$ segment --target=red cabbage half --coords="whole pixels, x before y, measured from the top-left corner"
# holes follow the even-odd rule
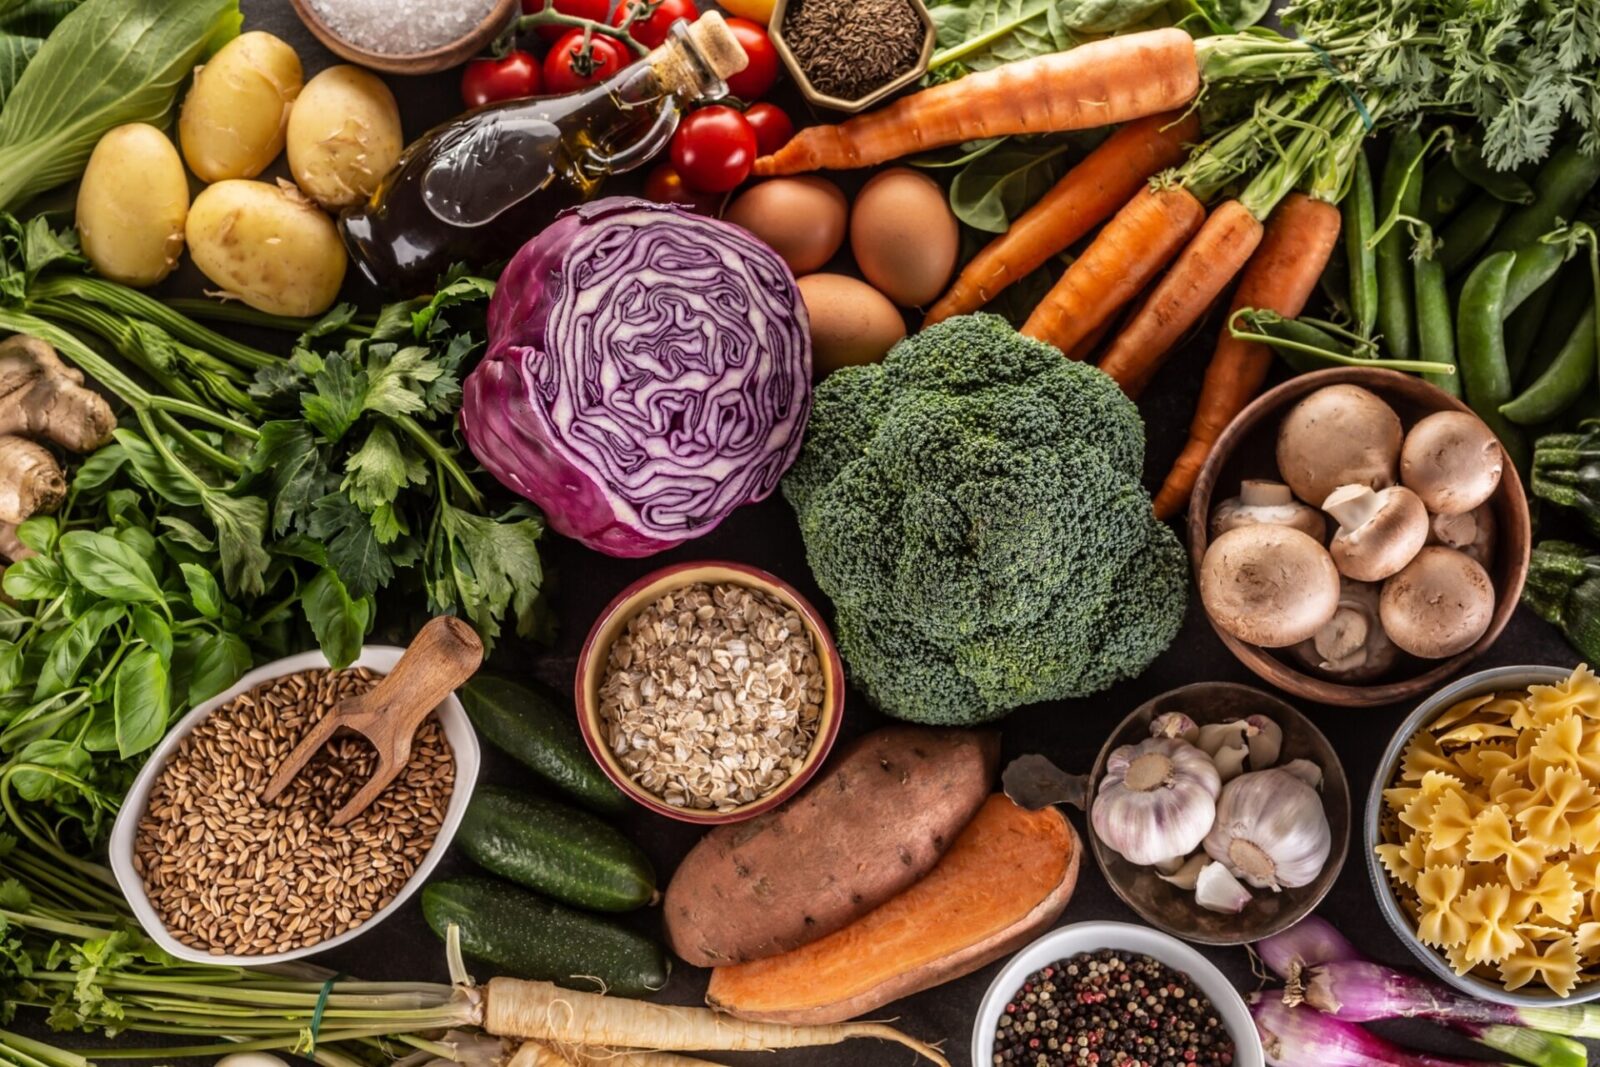
[[[743,229],[665,205],[618,196],[568,211],[519,251],[502,275],[489,310],[489,350],[466,382],[461,421],[471,451],[502,483],[541,506],[554,530],[616,557],[647,555],[709,532],[735,508],[771,494],[798,453],[810,404],[811,359],[808,321],[794,278],[781,258]]]

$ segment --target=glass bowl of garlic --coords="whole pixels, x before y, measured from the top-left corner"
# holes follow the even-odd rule
[[[1334,884],[1348,851],[1351,813],[1348,781],[1338,757],[1322,732],[1292,705],[1260,689],[1232,683],[1206,682],[1181,687],[1153,698],[1130,713],[1108,738],[1088,775],[1067,775],[1042,756],[1023,756],[1005,769],[1004,791],[1025,808],[1063,801],[1085,809],[1089,816],[1091,849],[1114,892],[1149,925],[1190,942],[1217,945],[1246,944],[1283,931],[1314,910]]]

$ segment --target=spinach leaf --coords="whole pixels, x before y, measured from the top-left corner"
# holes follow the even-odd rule
[[[929,7],[936,29],[937,65],[958,60],[970,71],[980,71],[1014,61],[1070,48],[1075,40],[1061,19],[1057,0],[947,0]]]
[[[167,669],[156,650],[146,647],[131,651],[116,670],[113,685],[113,701],[115,728],[118,752],[124,758],[140,753],[154,745],[165,734],[170,708]]]
[[[40,192],[78,177],[98,139],[112,127],[137,121],[164,126],[179,87],[199,60],[237,33],[240,21],[236,0],[86,0],[59,23],[21,74],[0,113],[0,209],[10,210]]]
[[[1066,172],[1069,143],[1063,142],[1047,149],[1037,145],[1012,144],[972,161],[955,176],[950,189],[950,202],[953,213],[966,225],[989,233],[1004,233],[1012,220],[1035,202]]]
[[[151,602],[163,599],[160,588],[144,554],[111,534],[78,529],[61,537],[62,557],[68,576],[93,593],[108,600],[132,602]]]

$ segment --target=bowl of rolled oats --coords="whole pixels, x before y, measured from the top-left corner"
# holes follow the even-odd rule
[[[390,916],[420,887],[442,857],[464,815],[481,759],[476,735],[457,696],[449,695],[417,729],[405,768],[364,812],[342,827],[331,826],[331,815],[372,775],[377,754],[366,738],[336,733],[273,803],[259,799],[266,782],[308,729],[340,701],[370,689],[399,662],[404,649],[370,644],[348,668],[334,670],[319,650],[292,656],[254,669],[226,691],[196,706],[171,730],[135,780],[112,831],[109,854],[116,879],[144,931],[171,955],[193,962],[254,966],[286,962],[342,945]]]
[[[818,612],[790,585],[762,570],[730,561],[677,564],[646,576],[622,591],[598,617],[582,649],[575,684],[580,726],[591,753],[618,787],[646,808],[678,820],[708,825],[745,820],[779,805],[799,790],[821,765],[837,736],[844,703],[844,672],[832,637]]]

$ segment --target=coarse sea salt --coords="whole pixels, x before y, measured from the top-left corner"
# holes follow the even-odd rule
[[[430,51],[460,40],[489,15],[494,6],[494,0],[337,0],[308,0],[308,5],[338,37],[359,48],[388,55],[410,55]]]

